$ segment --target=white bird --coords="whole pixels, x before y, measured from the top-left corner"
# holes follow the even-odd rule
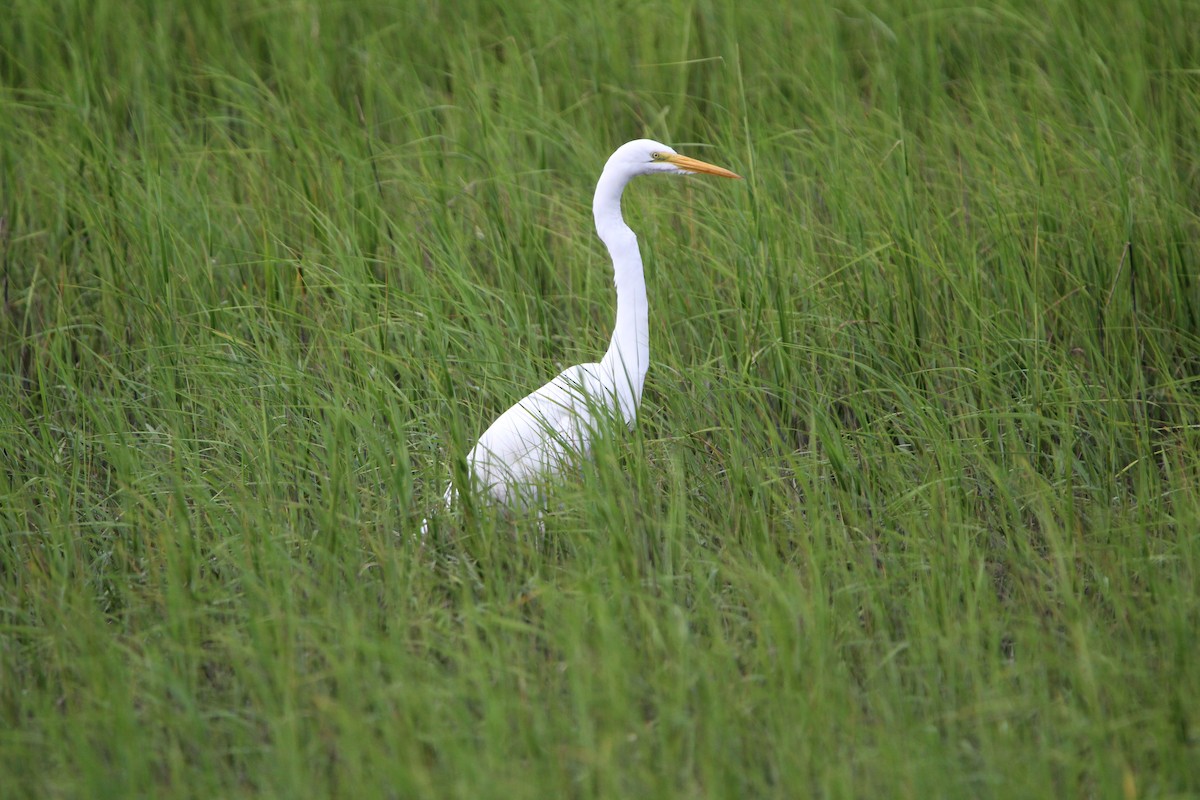
[[[473,487],[487,492],[503,504],[523,505],[540,482],[589,453],[592,439],[620,421],[633,428],[649,363],[648,305],[642,261],[636,236],[622,218],[620,202],[625,185],[635,176],[659,174],[707,174],[737,179],[741,177],[729,170],[678,154],[675,150],[654,140],[638,139],[622,145],[609,157],[597,185],[593,202],[593,214],[597,232],[613,261],[617,299],[616,321],[610,344],[600,363],[574,365],[509,408],[489,426],[465,458]],[[456,494],[452,483],[443,495],[447,506],[451,505]],[[427,522],[422,525],[422,536],[427,531]]]

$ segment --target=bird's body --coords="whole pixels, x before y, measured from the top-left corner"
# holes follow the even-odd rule
[[[499,502],[519,505],[524,499],[525,490],[535,486],[543,477],[565,471],[577,457],[587,454],[597,428],[616,419],[614,404],[605,402],[605,384],[599,363],[572,366],[512,406],[491,424],[465,458],[476,487],[486,490]]]
[[[733,172],[679,155],[665,145],[649,140],[636,140],[619,147],[609,159],[598,182],[592,207],[597,232],[612,257],[617,295],[616,321],[609,347],[599,363],[573,365],[502,413],[488,428],[465,457],[472,484],[504,504],[524,504],[528,493],[548,476],[557,474],[590,452],[593,437],[624,424],[633,427],[649,362],[648,306],[642,262],[636,236],[621,217],[620,199],[625,185],[636,175],[663,173],[702,173],[738,178]],[[448,505],[454,500],[453,486],[447,488],[445,499]]]

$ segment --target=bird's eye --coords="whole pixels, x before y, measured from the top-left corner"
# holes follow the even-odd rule
[[[651,155],[652,160],[657,161],[661,161],[666,158],[666,154],[662,152],[653,152]]]

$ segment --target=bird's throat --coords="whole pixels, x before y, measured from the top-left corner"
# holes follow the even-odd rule
[[[601,364],[607,375],[611,375],[623,417],[628,425],[634,424],[649,363],[648,303],[642,266],[635,238],[632,243],[633,255],[620,264],[614,256],[616,295],[616,320],[610,344]]]
[[[623,221],[619,204],[625,181],[612,181],[606,170],[597,187],[593,210],[598,234],[606,246],[612,259],[617,298],[615,324],[609,347],[600,365],[613,390],[622,415],[629,426],[634,423],[649,363],[648,303],[642,262],[636,236]]]

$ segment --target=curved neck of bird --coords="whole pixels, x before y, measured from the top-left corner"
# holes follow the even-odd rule
[[[593,206],[593,212],[598,235],[607,247],[613,263],[617,300],[616,320],[609,347],[600,364],[606,379],[610,379],[626,423],[632,425],[635,419],[649,362],[648,303],[642,262],[636,236],[623,220],[620,206],[621,194],[631,175],[606,167],[597,185]]]

